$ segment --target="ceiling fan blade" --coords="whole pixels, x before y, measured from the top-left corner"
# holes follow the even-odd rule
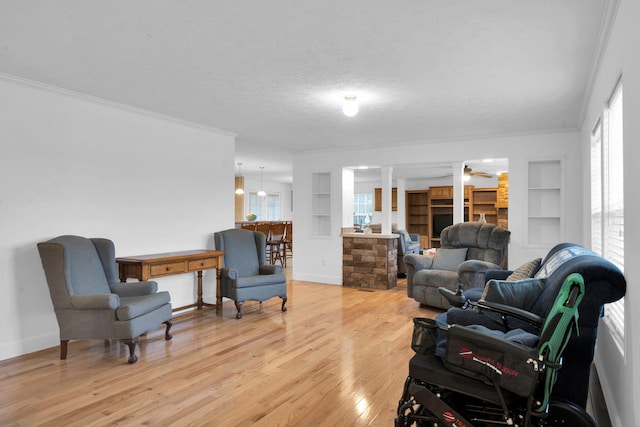
[[[474,176],[485,178],[490,178],[493,176],[485,172],[472,172],[471,175]]]

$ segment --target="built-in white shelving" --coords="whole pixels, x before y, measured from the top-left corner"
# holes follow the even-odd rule
[[[564,237],[563,219],[564,215],[563,196],[563,166],[561,158],[551,160],[534,160],[528,162],[527,233],[527,241],[529,245],[538,246],[548,246],[563,241]]]
[[[328,172],[321,172],[317,173],[312,173],[312,195],[311,218],[311,236],[330,236],[331,232],[331,174]]]

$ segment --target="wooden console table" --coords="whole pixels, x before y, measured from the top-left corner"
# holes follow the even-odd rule
[[[127,278],[134,278],[143,281],[159,277],[181,274],[191,272],[197,272],[197,301],[192,304],[172,309],[176,312],[191,308],[202,310],[205,306],[214,307],[219,312],[222,306],[221,285],[221,278],[222,258],[225,252],[212,250],[190,250],[185,251],[116,258],[119,269],[120,281],[125,282]],[[216,304],[204,303],[202,295],[202,270],[216,269]]]

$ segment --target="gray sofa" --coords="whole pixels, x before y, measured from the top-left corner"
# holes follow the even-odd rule
[[[485,274],[487,270],[506,269],[507,265],[508,244],[510,236],[510,231],[492,224],[475,222],[466,222],[452,225],[444,229],[441,234],[441,247],[437,249],[436,256],[408,254],[403,257],[407,272],[407,294],[422,304],[445,309],[451,306],[447,300],[437,291],[440,286],[456,291],[460,282],[464,290],[476,287],[483,287],[485,283]]]
[[[404,255],[409,254],[419,254],[420,248],[420,235],[416,233],[409,233],[405,230],[395,230],[392,232],[399,235],[397,254],[397,261],[398,277],[405,277],[407,270],[404,261]]]

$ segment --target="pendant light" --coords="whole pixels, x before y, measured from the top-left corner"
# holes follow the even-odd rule
[[[262,166],[260,167],[261,171],[261,182],[260,191],[256,194],[260,197],[264,197],[266,196],[266,192],[263,189],[263,172],[264,166]]]
[[[244,178],[242,175],[241,171],[241,167],[242,163],[238,161],[237,165],[239,166],[239,172],[237,178],[236,176],[235,185],[236,186],[235,193],[237,195],[243,195],[244,193],[244,188],[243,190],[244,184]]]

